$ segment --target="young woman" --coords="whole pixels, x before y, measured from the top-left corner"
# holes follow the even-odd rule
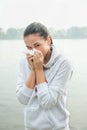
[[[33,23],[32,23],[28,26],[27,27],[24,32],[24,41],[26,46],[28,50],[32,50],[35,49],[35,51],[34,55],[28,54],[27,52],[26,57],[25,57],[21,60],[19,68],[18,80],[17,85],[16,93],[17,97],[20,102],[21,103],[25,105],[24,115],[25,127],[26,130],[69,130],[69,113],[65,107],[66,101],[67,85],[67,81],[70,79],[72,70],[71,65],[69,61],[66,57],[59,53],[57,51],[54,45],[53,44],[52,40],[46,27],[40,23],[35,22]]]

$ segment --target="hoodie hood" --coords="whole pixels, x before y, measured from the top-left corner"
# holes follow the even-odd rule
[[[60,54],[59,50],[57,49],[56,48],[53,44],[51,47],[52,47],[52,51],[50,59],[46,64],[43,64],[44,68],[50,68],[55,62],[57,58]]]

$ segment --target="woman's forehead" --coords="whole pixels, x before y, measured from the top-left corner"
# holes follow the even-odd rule
[[[44,40],[43,36],[41,36],[37,34],[31,34],[29,35],[24,37],[25,44],[26,43],[27,43],[30,44],[28,43],[33,44],[39,42],[43,40]]]

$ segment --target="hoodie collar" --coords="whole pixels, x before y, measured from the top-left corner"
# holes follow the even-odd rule
[[[56,50],[56,48],[53,44],[52,46],[52,51],[50,59],[46,64],[43,64],[44,68],[50,68],[55,62],[57,57],[59,56],[60,52],[59,52],[57,48]]]

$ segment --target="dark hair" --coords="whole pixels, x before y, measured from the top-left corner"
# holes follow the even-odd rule
[[[42,24],[37,22],[34,22],[32,23],[26,27],[26,29],[24,31],[24,37],[31,34],[36,34],[37,33],[45,39],[47,39],[48,34],[49,35],[51,40],[51,45],[53,43],[52,40],[51,36],[50,36],[48,31],[46,27]]]

